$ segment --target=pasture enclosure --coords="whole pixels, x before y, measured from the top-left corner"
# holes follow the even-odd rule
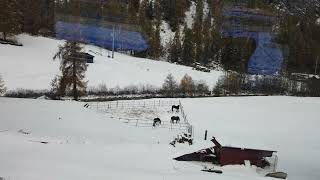
[[[143,128],[165,128],[180,131],[186,133],[193,134],[193,129],[192,125],[188,122],[187,116],[184,110],[183,106],[180,101],[176,100],[171,100],[150,99],[146,100],[127,100],[103,102],[95,102],[87,103],[86,106],[101,113],[105,113],[109,117],[113,119],[118,120],[131,126]],[[155,127],[153,126],[154,118],[161,118],[161,124]],[[174,116],[179,116],[181,120],[177,123],[172,123],[171,118]],[[179,106],[179,110],[172,110],[173,105]]]

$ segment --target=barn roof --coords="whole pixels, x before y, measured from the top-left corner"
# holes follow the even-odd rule
[[[278,151],[268,150],[258,149],[244,148],[236,147],[226,146],[221,147],[224,149],[232,149],[239,150],[252,151],[256,151],[271,152],[276,152]]]

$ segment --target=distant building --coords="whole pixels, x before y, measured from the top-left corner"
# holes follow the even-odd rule
[[[87,63],[94,63],[94,56],[90,54],[81,52],[82,53],[72,55],[72,57],[80,60],[83,60]]]

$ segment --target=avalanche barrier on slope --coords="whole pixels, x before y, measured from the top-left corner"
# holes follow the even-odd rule
[[[91,24],[72,23],[72,22],[57,21],[55,26],[56,36],[58,39],[71,40],[75,40],[83,42],[89,44],[91,44],[109,49],[112,49],[113,39],[113,27],[102,27],[97,25]],[[147,42],[144,38],[141,33],[133,31],[123,30],[117,28],[114,32],[114,47],[116,50],[129,51],[133,51],[140,52],[146,50],[149,46]]]
[[[274,42],[274,36],[272,32],[272,24],[277,18],[273,16],[264,12],[257,12],[259,11],[243,8],[233,7],[229,7],[224,9],[223,15],[229,19],[225,23],[222,35],[223,37],[242,38],[248,38],[253,39],[256,43],[256,48],[254,52],[250,58],[248,62],[248,70],[247,70],[249,74],[272,75],[280,73],[284,59],[284,57],[280,45]]]

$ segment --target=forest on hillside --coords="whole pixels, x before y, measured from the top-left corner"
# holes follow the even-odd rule
[[[113,23],[120,23],[135,27],[137,31],[141,32],[149,44],[149,48],[142,52],[135,52],[135,56],[152,58],[191,66],[196,62],[213,69],[218,64],[226,70],[232,70],[243,73],[247,73],[247,62],[256,47],[255,43],[247,39],[222,37],[221,35],[226,19],[223,13],[224,7],[229,5],[240,6],[253,9],[264,9],[277,17],[277,23],[272,28],[277,35],[277,40],[282,46],[285,57],[284,73],[293,72],[314,73],[320,55],[319,0],[304,1],[300,0],[291,1],[287,0],[276,1],[272,0],[55,0],[1,0],[0,5],[0,25],[1,39],[6,40],[13,35],[24,32],[36,35],[55,36],[55,21],[57,16],[64,15],[70,15],[77,18],[90,18]],[[162,41],[169,33],[173,34],[167,42]],[[192,11],[191,21],[185,16]],[[168,24],[170,29],[165,29],[163,24]]]

